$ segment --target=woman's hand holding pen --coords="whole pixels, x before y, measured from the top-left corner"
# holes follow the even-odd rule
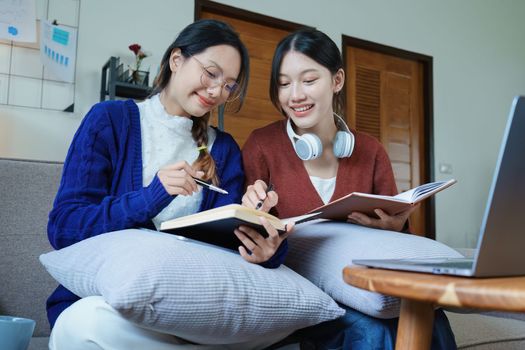
[[[242,205],[267,212],[272,208],[278,203],[278,195],[273,189],[271,185],[267,185],[263,180],[257,180],[253,185],[249,185],[242,199]]]
[[[273,256],[281,244],[293,230],[293,225],[287,225],[287,231],[281,234],[264,218],[260,216],[260,221],[265,228],[268,234],[266,238],[255,230],[247,226],[241,226],[233,232],[244,245],[239,247],[239,252],[244,259],[253,263],[261,263],[266,261]],[[248,186],[245,194],[242,199],[242,204],[247,207],[267,212],[278,203],[278,195],[273,189],[273,185],[267,185],[263,180],[258,180],[252,185]]]
[[[165,190],[171,195],[184,195],[186,196],[191,195],[199,190],[199,188],[193,177],[201,178],[204,174],[202,171],[198,171],[194,169],[185,161],[181,161],[167,166],[158,171],[157,175]]]

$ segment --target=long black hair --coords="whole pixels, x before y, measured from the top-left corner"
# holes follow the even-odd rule
[[[159,72],[154,81],[151,96],[161,92],[169,83],[172,73],[169,62],[173,50],[180,49],[182,55],[186,58],[202,52],[208,48],[219,45],[228,45],[236,49],[239,53],[241,57],[241,65],[239,74],[237,78],[238,88],[240,92],[239,98],[232,102],[235,108],[234,111],[238,111],[242,106],[246,93],[248,83],[249,71],[249,58],[248,51],[238,35],[231,26],[221,21],[210,19],[202,19],[194,22],[184,28],[179,34],[175,40],[166,50],[161,61]],[[207,129],[210,116],[210,112],[200,117],[193,117],[192,136],[199,147],[203,146],[207,146],[208,142],[208,138]],[[194,165],[205,172],[204,179],[211,180],[218,185],[218,180],[215,169],[215,163],[206,148],[202,147],[197,160],[195,161]],[[229,103],[226,101],[226,109]]]
[[[269,92],[272,103],[285,117],[286,115],[279,104],[279,76],[283,58],[290,51],[295,51],[304,54],[329,70],[334,76],[339,69],[343,69],[343,64],[340,51],[336,44],[329,36],[318,30],[309,28],[307,29],[301,29],[291,33],[281,40],[277,46],[273,57]],[[342,100],[342,94],[336,93],[333,99],[333,106],[334,112],[341,114],[343,105]]]

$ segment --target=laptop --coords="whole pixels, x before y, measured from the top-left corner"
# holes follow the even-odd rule
[[[380,268],[473,277],[492,277],[525,275],[525,96],[518,96],[513,101],[500,149],[480,230],[476,253],[473,259],[459,259],[453,258],[433,259],[385,259],[353,260],[354,264]]]

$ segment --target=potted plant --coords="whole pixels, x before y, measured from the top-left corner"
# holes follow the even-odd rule
[[[140,85],[148,85],[149,81],[149,71],[140,70],[141,65],[143,59],[149,56],[147,53],[142,50],[141,45],[136,43],[130,45],[129,48],[135,55],[135,63],[134,67],[130,67],[131,74],[130,75],[130,82]]]

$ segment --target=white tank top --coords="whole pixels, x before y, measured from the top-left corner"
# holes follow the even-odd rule
[[[327,204],[330,200],[334,192],[335,188],[336,180],[336,176],[328,179],[319,178],[321,177],[310,176],[310,180],[320,196],[324,204]]]

